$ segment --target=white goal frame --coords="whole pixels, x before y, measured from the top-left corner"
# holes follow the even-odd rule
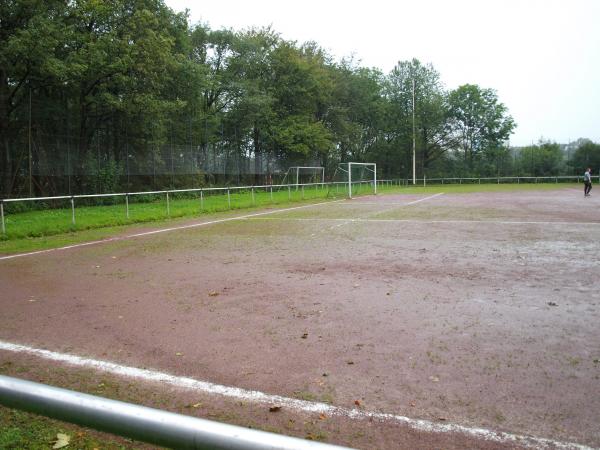
[[[321,172],[321,183],[325,183],[325,168],[321,166],[293,166],[288,168],[286,175],[295,170],[296,174],[296,181],[295,183],[297,187],[299,184],[299,173],[301,169],[308,169]]]
[[[373,173],[374,179],[373,177],[374,193],[376,196],[377,192],[377,167],[376,163],[367,163],[351,162],[346,163],[340,163],[340,169],[343,171],[348,173],[348,197],[352,199],[352,166],[364,166],[368,170]],[[347,170],[341,167],[347,164]]]

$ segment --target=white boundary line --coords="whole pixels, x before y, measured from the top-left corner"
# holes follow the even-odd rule
[[[392,414],[359,410],[329,405],[324,403],[301,400],[263,393],[263,392],[221,385],[186,377],[181,377],[161,372],[121,365],[111,362],[87,358],[6,342],[0,340],[0,350],[31,355],[53,361],[80,367],[90,368],[120,376],[165,384],[188,390],[200,391],[206,394],[227,397],[242,401],[282,406],[293,411],[333,415],[358,420],[364,419],[391,422],[407,426],[418,431],[432,433],[460,433],[475,438],[503,444],[514,444],[529,448],[541,448],[591,450],[591,448],[580,444],[556,441],[549,439],[503,432],[496,432],[488,429],[451,424],[444,424]]]
[[[294,207],[267,211],[263,212],[244,215],[198,223],[138,233],[119,237],[115,237],[77,244],[61,247],[11,255],[4,256],[0,256],[0,261],[22,257],[30,256],[88,246],[124,240],[167,232],[200,227],[219,223],[252,218],[264,215],[272,214],[328,204],[346,201],[346,199],[342,199],[305,205]]]
[[[251,218],[248,220],[294,221],[330,221],[335,222],[339,221],[346,222],[359,222],[404,223],[427,224],[466,224],[475,223],[509,225],[565,225],[588,226],[600,226],[600,222],[577,222],[555,221],[508,221],[486,220],[429,220],[407,219],[393,219],[359,218],[353,219],[331,218],[284,218],[262,217],[260,218]]]

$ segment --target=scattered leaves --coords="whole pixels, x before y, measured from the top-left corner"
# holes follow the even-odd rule
[[[300,337],[303,339],[307,339],[308,335],[308,333],[302,333],[304,334]]]
[[[52,448],[55,449],[59,449],[68,446],[70,442],[70,436],[62,433],[58,433],[56,436],[56,440]]]
[[[280,411],[282,407],[278,405],[274,406],[269,407],[269,412],[276,412]]]

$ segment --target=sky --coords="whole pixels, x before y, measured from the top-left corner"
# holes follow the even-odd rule
[[[167,5],[179,12],[189,9],[190,24],[207,23],[211,29],[230,28],[236,31],[270,26],[284,39],[299,42],[314,41],[338,60],[351,56],[363,66],[377,68],[388,74],[398,61],[416,58],[423,63],[431,63],[440,74],[444,86],[450,90],[467,83],[494,89],[518,125],[510,140],[510,145],[521,146],[536,143],[541,139],[565,143],[584,137],[600,143],[600,0],[416,0],[410,2],[395,0],[305,0],[292,2],[283,0],[220,0],[204,1],[166,0]]]

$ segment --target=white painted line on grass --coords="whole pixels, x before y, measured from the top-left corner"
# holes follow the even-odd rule
[[[28,256],[38,255],[40,254],[77,248],[87,246],[107,243],[115,241],[119,241],[167,232],[195,228],[220,223],[253,218],[259,216],[284,212],[327,204],[341,202],[346,199],[338,200],[323,202],[313,204],[274,210],[264,212],[256,213],[204,222],[180,226],[161,229],[129,235],[104,239],[61,247],[36,251],[4,256],[0,256],[0,261],[5,260]]]
[[[298,412],[319,413],[359,420],[377,420],[401,424],[418,431],[432,433],[460,433],[475,438],[503,444],[515,444],[529,448],[573,449],[582,450],[593,450],[589,447],[574,443],[556,441],[549,439],[489,430],[482,428],[470,427],[454,424],[442,424],[420,419],[414,419],[404,416],[386,413],[366,411],[335,406],[323,403],[302,400],[267,394],[259,391],[249,390],[202,381],[187,377],[181,377],[161,372],[121,365],[111,362],[87,358],[35,348],[23,345],[0,341],[0,350],[31,355],[45,359],[75,366],[95,369],[104,372],[141,380],[166,384],[179,388],[225,397],[262,404],[275,405]]]

